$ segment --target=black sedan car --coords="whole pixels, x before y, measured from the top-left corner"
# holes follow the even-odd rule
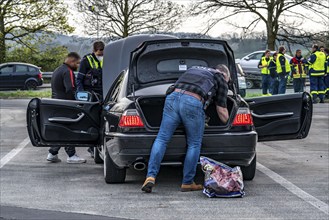
[[[33,90],[42,85],[43,83],[42,73],[38,67],[34,65],[25,63],[13,62],[9,62],[11,63],[6,63],[0,64],[0,89],[8,89],[12,88],[19,89],[24,89]]]
[[[241,165],[245,180],[250,180],[254,178],[256,166],[256,143],[260,141],[283,140],[305,138],[308,134],[310,128],[312,116],[312,103],[309,93],[304,93],[254,98],[245,100],[237,94],[238,83],[233,52],[225,41],[202,39],[179,39],[170,36],[156,35],[139,35],[120,40],[106,46],[104,58],[103,79],[104,101],[100,103],[35,98],[30,101],[27,111],[27,119],[28,131],[32,144],[37,147],[64,146],[88,147],[95,146],[95,163],[104,163],[104,176],[107,183],[125,182],[127,168],[132,167],[139,171],[146,168],[153,142],[157,134],[161,122],[166,90],[183,73],[191,66],[213,66],[219,63],[226,64],[230,69],[232,81],[229,85],[230,90],[227,99],[230,118],[226,125],[220,122],[213,104],[209,106],[206,112],[210,119],[206,126],[202,145],[201,154],[230,165]],[[184,127],[179,127],[168,146],[162,165],[178,165],[183,163],[186,151],[186,143]]]

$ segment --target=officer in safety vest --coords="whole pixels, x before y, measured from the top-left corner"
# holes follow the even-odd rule
[[[279,77],[279,94],[285,94],[286,90],[287,79],[289,74],[290,74],[291,69],[290,65],[288,61],[285,57],[284,55],[286,51],[284,46],[280,46],[279,48],[278,55],[276,61],[276,67],[277,73]]]
[[[85,55],[81,62],[77,78],[77,90],[80,91],[88,91],[96,94],[96,98],[94,94],[94,101],[98,101],[97,100],[98,97],[101,101],[102,99],[102,75],[103,57],[103,53],[105,45],[103,41],[97,41],[93,43],[93,53]]]
[[[299,48],[296,52],[295,56],[290,60],[292,76],[293,78],[293,82],[294,92],[302,92],[304,91],[306,75],[304,62],[303,61],[304,59],[302,55],[302,52]]]
[[[266,50],[263,56],[259,62],[258,67],[259,68],[261,68],[262,80],[262,94],[266,96],[266,95],[270,95],[272,94],[268,93],[270,86],[271,79],[270,78],[270,72],[268,68],[270,63],[273,58],[271,57],[270,50]]]
[[[97,41],[93,43],[93,53],[85,55],[81,61],[77,79],[77,91],[90,91],[93,95],[93,101],[102,101],[102,75],[103,57],[103,53],[105,45],[103,41]],[[91,155],[91,157],[94,157],[94,148],[90,147],[88,151]]]
[[[211,100],[214,101],[219,118],[222,123],[226,124],[229,117],[227,105],[228,82],[230,78],[230,74],[228,68],[224,65],[220,64],[213,68],[196,66],[189,69],[185,72],[167,92],[161,125],[157,136],[153,144],[149,161],[146,179],[141,190],[148,193],[152,192],[152,187],[154,186],[156,177],[159,171],[160,167],[167,145],[170,141],[173,134],[177,127],[182,123],[185,127],[188,146],[183,170],[183,179],[181,187],[182,192],[194,191],[203,189],[202,185],[198,185],[194,183],[194,178],[196,173],[196,169],[199,158],[205,125],[205,110]]]
[[[278,75],[276,71],[276,61],[278,53],[276,51],[273,55],[273,57],[270,61],[268,68],[268,69],[270,73],[270,87],[269,91],[271,95],[276,95],[278,94],[278,90],[279,84]]]
[[[329,48],[325,48],[324,51],[326,55],[326,73],[324,78],[326,89],[326,95],[328,99],[329,97]]]
[[[324,77],[326,69],[326,55],[322,52],[319,49],[318,45],[313,45],[312,50],[312,54],[308,60],[309,67],[310,85],[310,90],[313,97],[313,103],[318,103],[318,98],[320,99],[320,103],[324,103],[325,87],[324,81]]]

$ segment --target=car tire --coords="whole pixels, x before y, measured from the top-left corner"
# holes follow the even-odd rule
[[[256,170],[256,154],[250,165],[245,167],[241,167],[241,168],[243,175],[243,179],[246,180],[252,180],[254,178]]]
[[[254,86],[254,82],[251,80],[246,80],[246,83],[247,89],[252,89]]]
[[[30,90],[36,90],[38,83],[36,81],[30,80],[26,82],[25,85],[25,89]]]
[[[126,174],[126,168],[121,169],[117,167],[116,166],[110,157],[108,152],[106,148],[105,147],[104,158],[104,176],[105,182],[109,184],[116,183],[123,183],[125,182]]]
[[[97,164],[103,164],[104,162],[100,155],[100,153],[98,149],[98,147],[94,147],[94,162]]]

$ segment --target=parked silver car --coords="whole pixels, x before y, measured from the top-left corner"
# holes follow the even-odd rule
[[[247,86],[248,89],[253,88],[259,88],[261,85],[261,71],[258,67],[258,64],[264,54],[265,50],[261,50],[263,51],[256,51],[249,54],[245,56],[240,59],[236,59],[236,63],[240,63],[241,66],[246,76],[246,80]],[[285,53],[285,57],[289,60],[288,61],[293,58]],[[271,51],[271,55],[272,55],[276,52],[275,51]]]

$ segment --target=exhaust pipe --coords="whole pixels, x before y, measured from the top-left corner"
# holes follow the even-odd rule
[[[145,162],[139,161],[138,161],[133,164],[133,168],[138,171],[142,171],[145,170],[146,166]]]

